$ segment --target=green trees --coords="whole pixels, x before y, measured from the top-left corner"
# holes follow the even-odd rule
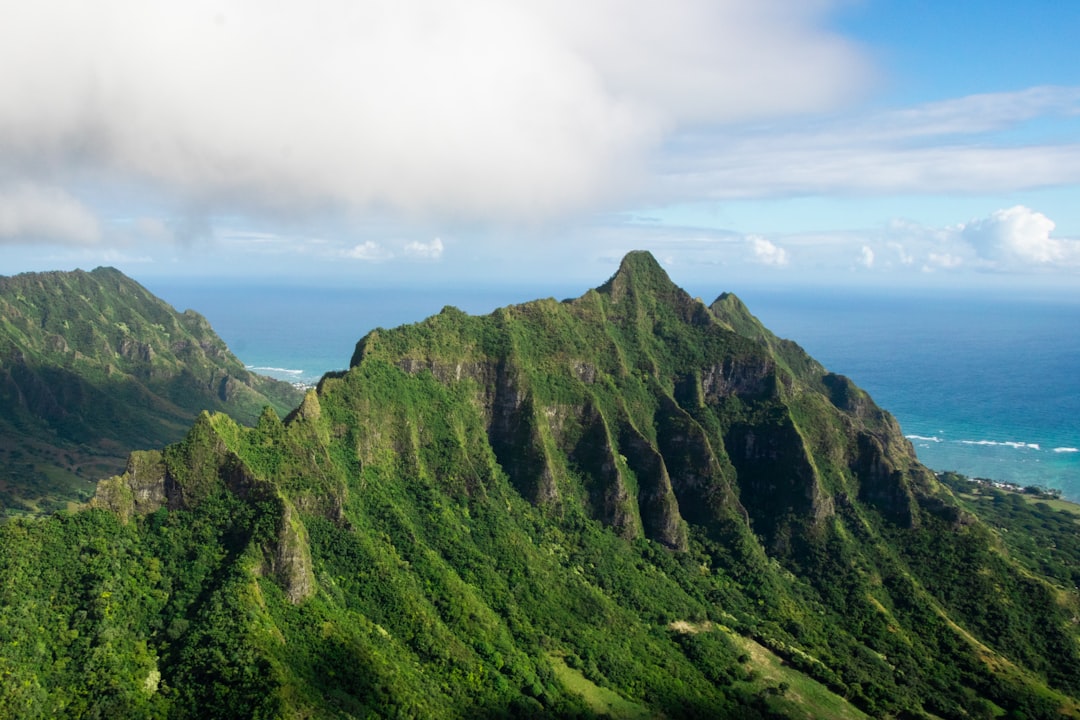
[[[1075,525],[1055,524],[1040,506],[995,497],[956,499],[913,460],[893,421],[848,380],[828,375],[796,347],[773,338],[729,295],[709,310],[674,287],[651,258],[633,255],[613,281],[575,301],[527,304],[474,319],[450,309],[418,326],[376,332],[359,343],[350,372],[324,380],[284,422],[270,409],[247,428],[222,415],[202,414],[181,442],[137,458],[128,474],[102,485],[99,510],[7,523],[0,534],[0,709],[19,716],[240,717],[589,717],[602,713],[695,717],[1054,716],[1077,712],[1076,595],[1066,584],[1076,563]]]
[[[288,384],[251,374],[198,313],[179,313],[129,278],[109,267],[87,272],[28,273],[0,279],[0,466],[5,472],[0,502],[8,512],[47,512],[87,498],[98,478],[122,471],[125,458],[132,449],[158,446],[179,440],[196,415],[203,410],[223,411],[250,423],[268,403],[284,414],[300,400],[300,392]]]

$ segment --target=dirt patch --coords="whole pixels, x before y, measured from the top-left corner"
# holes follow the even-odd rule
[[[709,620],[701,623],[693,623],[683,620],[678,620],[669,623],[668,628],[676,632],[683,634],[696,634],[702,632],[708,632],[714,630],[717,626]]]

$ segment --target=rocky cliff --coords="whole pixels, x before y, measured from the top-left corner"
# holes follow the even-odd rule
[[[142,651],[141,672],[157,662],[164,691],[113,693],[96,709],[121,714],[147,701],[177,717],[212,711],[222,716],[299,717],[788,717],[1054,717],[1080,714],[1079,599],[1075,591],[1010,557],[996,532],[959,506],[950,491],[918,462],[894,420],[850,380],[828,372],[793,343],[776,338],[729,293],[707,306],[676,287],[648,253],[631,253],[608,282],[574,300],[538,300],[474,318],[450,307],[418,324],[373,332],[358,343],[348,371],[327,376],[283,421],[269,409],[247,428],[220,414],[202,414],[181,443],[133,456],[125,472],[99,484],[94,512],[56,521],[60,531],[97,521],[116,539],[68,543],[90,561],[161,569],[142,586],[121,592],[96,572],[70,584],[79,598],[116,603],[127,617],[150,619],[92,635]],[[16,573],[35,548],[26,529],[12,528],[10,558],[0,549],[0,573]],[[55,622],[51,600],[8,604],[25,609],[0,616],[33,628]],[[10,688],[32,687],[41,659],[21,645]],[[112,656],[69,640],[71,654],[90,665]],[[56,687],[85,682],[56,669],[46,678]]]
[[[525,497],[555,507],[570,497],[584,502],[591,516],[613,526],[627,539],[641,535],[675,548],[685,547],[685,521],[714,528],[749,517],[754,531],[770,539],[789,536],[795,525],[806,531],[833,515],[835,494],[860,498],[901,523],[913,523],[912,509],[921,497],[936,493],[932,475],[919,464],[895,421],[845,378],[828,373],[797,346],[772,336],[733,295],[723,295],[709,308],[674,285],[650,254],[633,252],[604,286],[567,302],[541,301],[499,310],[491,316],[472,318],[452,309],[415,326],[376,333],[361,341],[353,358],[354,369],[382,361],[410,375],[426,375],[469,396],[497,461]],[[329,379],[321,390],[332,395],[339,381]]]

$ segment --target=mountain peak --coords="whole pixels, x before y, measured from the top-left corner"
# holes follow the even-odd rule
[[[639,280],[646,279],[663,278],[666,282],[671,282],[668,276],[651,252],[644,250],[635,250],[627,253],[623,258],[613,279],[622,276]]]
[[[597,290],[610,296],[617,302],[625,295],[643,292],[656,295],[666,295],[679,289],[649,251],[635,249],[624,256],[616,273]]]
[[[328,716],[505,717],[942,717],[1079,717],[1080,659],[1076,622],[1074,517],[1014,513],[1032,504],[985,499],[938,484],[893,420],[848,379],[827,373],[795,345],[771,335],[733,295],[720,295],[713,312],[674,285],[649,253],[631,253],[602,290],[563,304],[547,298],[472,317],[449,309],[425,322],[370,333],[359,345],[349,371],[327,375],[284,422],[270,409],[248,428],[220,414],[201,413],[182,442],[134,455],[123,472],[99,484],[94,505],[115,512],[0,524],[0,636],[5,638],[0,704],[40,716],[66,706],[72,715]],[[101,302],[71,301],[80,329],[112,308],[91,338],[107,350],[109,390],[123,400],[115,379],[137,317],[115,292]],[[37,307],[63,308],[45,291],[26,290],[0,309],[0,328],[41,329],[74,345]],[[53,373],[20,393],[24,362],[2,358],[0,411],[57,384]],[[55,400],[90,396],[97,404],[82,414],[105,428],[139,422],[137,402],[106,416],[111,398],[76,388]],[[1000,534],[962,509],[976,505],[1009,522]],[[10,468],[38,462],[16,436]],[[205,376],[165,397],[222,387]],[[164,358],[184,324],[178,319],[155,356]],[[57,662],[42,662],[42,648],[53,649]],[[167,318],[142,321],[147,333]]]
[[[663,272],[662,268],[651,252],[644,250],[634,250],[628,252],[621,261],[619,272]]]

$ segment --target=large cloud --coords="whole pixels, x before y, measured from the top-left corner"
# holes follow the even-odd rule
[[[862,82],[865,64],[851,45],[822,29],[829,2],[685,0],[674,2],[451,0],[148,3],[135,0],[45,0],[2,3],[0,51],[0,181],[29,180],[70,188],[103,187],[121,197],[132,188],[188,212],[302,212],[314,209],[379,210],[446,218],[531,220],[587,208],[633,188],[640,170],[667,133],[697,126],[828,107]]]
[[[22,183],[9,186],[0,186],[0,244],[33,240],[65,244],[83,245],[96,243],[101,237],[101,228],[92,211],[69,194],[57,188]]]
[[[1050,237],[1056,225],[1048,216],[1023,206],[1015,206],[1011,208],[994,211],[989,217],[969,222],[959,228],[960,236],[974,247],[980,258],[992,267],[999,269],[1025,269],[1031,267],[1071,267],[1080,266],[1080,241]]]

